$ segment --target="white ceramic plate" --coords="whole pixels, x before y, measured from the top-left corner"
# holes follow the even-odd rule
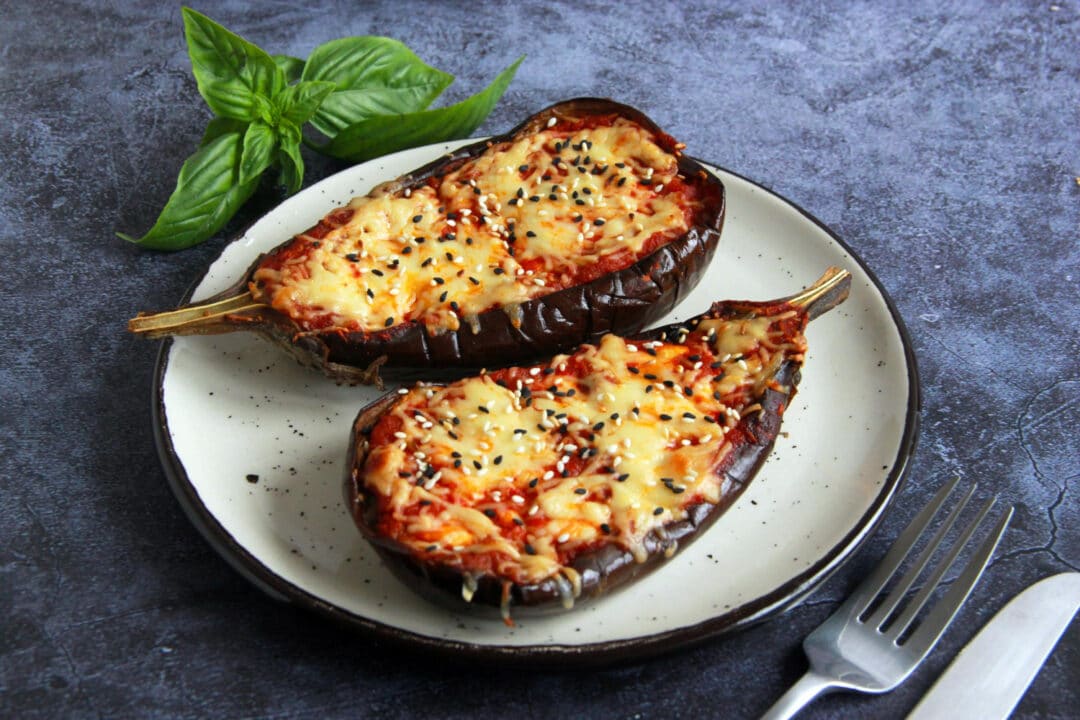
[[[658,571],[621,592],[560,616],[519,619],[517,626],[448,611],[412,593],[388,573],[354,527],[341,498],[349,428],[357,410],[378,395],[374,389],[336,386],[256,337],[243,334],[175,339],[162,347],[154,393],[159,450],[173,489],[202,534],[243,574],[272,595],[397,640],[428,648],[511,660],[599,662],[659,652],[759,620],[794,604],[844,561],[872,529],[898,487],[915,438],[919,402],[918,383],[910,344],[894,307],[869,270],[833,233],[793,204],[740,176],[716,169],[727,189],[727,216],[717,254],[700,284],[663,324],[702,312],[713,300],[729,298],[763,300],[789,295],[815,280],[829,264],[853,272],[852,294],[845,304],[813,322],[807,333],[810,348],[798,395],[784,418],[783,437],[751,486],[715,526]],[[348,169],[286,200],[225,249],[191,293],[195,301],[227,288],[244,272],[256,256],[315,223],[332,208],[461,144],[451,143],[402,152]]]

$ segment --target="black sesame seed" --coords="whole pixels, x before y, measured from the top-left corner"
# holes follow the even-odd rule
[[[421,215],[417,215],[412,218],[412,222],[417,223],[421,222],[423,218],[423,216]]]
[[[587,489],[582,487],[579,487],[574,490],[575,494],[582,495],[584,495],[588,493]]]
[[[479,280],[476,278],[471,276],[467,279],[473,284],[477,286],[481,284]]]
[[[487,517],[491,518],[495,518],[496,514],[495,510],[488,508],[483,511],[483,512]]]
[[[384,273],[380,270],[376,268],[372,270],[373,274],[380,277],[384,276]]]
[[[534,488],[538,485],[539,479],[540,478],[533,478],[529,481],[528,485],[530,488]]]
[[[402,254],[406,255],[411,254],[412,250],[412,246],[406,246],[401,249]]]
[[[618,475],[616,479],[619,482],[624,482],[630,477],[629,473],[623,473],[619,475]]]
[[[662,421],[668,421],[672,420],[672,416],[668,414],[664,413],[663,413],[659,415],[659,419]]]
[[[664,511],[662,507],[658,507],[654,509],[653,514],[656,516],[661,515]]]
[[[475,460],[473,460],[473,464],[475,469],[479,470],[482,469],[482,465],[479,461]]]
[[[384,323],[385,326],[388,327],[392,326],[394,323],[394,318],[391,316],[386,319]]]
[[[535,555],[536,551],[531,544],[525,543],[524,548],[526,554],[531,555]]]
[[[611,530],[610,526],[606,523],[602,523],[600,526],[601,531],[605,534],[610,534]]]
[[[494,458],[493,463],[495,465],[500,465],[503,459],[503,455],[499,455]]]
[[[349,253],[345,255],[345,259],[351,262],[359,262],[359,255],[356,253]]]
[[[490,410],[486,407],[482,405],[479,405],[478,408],[479,411],[486,414],[490,414]]]

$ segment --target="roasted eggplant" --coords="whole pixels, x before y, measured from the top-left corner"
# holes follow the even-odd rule
[[[500,608],[505,621],[521,610],[560,610],[612,591],[649,572],[702,533],[745,489],[777,439],[783,414],[795,392],[806,344],[803,332],[807,322],[846,299],[851,275],[834,268],[800,295],[769,302],[717,302],[703,315],[627,339],[613,334],[542,363],[493,371],[447,384],[420,384],[385,396],[360,412],[353,426],[345,484],[347,502],[358,527],[393,572],[424,595],[461,607]]]
[[[153,337],[249,330],[265,336],[340,382],[379,383],[381,375],[398,379],[460,376],[484,368],[522,362],[595,341],[607,333],[633,333],[665,314],[695,286],[715,251],[724,219],[725,195],[722,183],[640,111],[608,100],[585,98],[559,103],[541,111],[505,135],[469,145],[335,209],[314,227],[260,257],[234,287],[210,300],[175,311],[137,317],[129,323],[130,330]]]

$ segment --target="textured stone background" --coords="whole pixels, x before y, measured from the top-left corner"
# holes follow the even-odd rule
[[[936,485],[953,474],[982,482],[1018,508],[1014,526],[971,604],[926,664],[900,689],[884,697],[838,695],[819,700],[804,717],[902,717],[979,626],[1028,582],[1080,565],[1077,478],[1080,455],[1080,301],[1080,3],[893,3],[825,3],[801,8],[733,2],[694,7],[656,2],[435,3],[389,2],[222,3],[199,8],[270,51],[304,56],[320,42],[351,34],[384,34],[402,39],[433,65],[457,74],[449,100],[474,92],[520,52],[529,54],[514,84],[480,133],[500,131],[549,102],[581,94],[607,95],[643,108],[700,156],[738,171],[798,202],[840,233],[878,274],[909,324],[924,383],[923,432],[906,487],[875,538],[806,604],[767,624],[650,662],[586,673],[474,670],[400,652],[265,598],[225,565],[189,524],[165,484],[151,438],[149,394],[156,345],[125,335],[124,322],[136,309],[173,304],[233,231],[276,202],[260,195],[221,236],[196,249],[171,255],[142,251],[112,236],[149,228],[208,117],[190,74],[177,5],[147,2],[37,2],[8,3],[0,23],[0,231],[4,261],[0,313],[0,716],[13,717],[636,717],[754,717],[804,670],[800,639],[830,613]],[[1080,623],[1075,623],[1018,709],[1021,717],[1077,717],[1080,700]],[[311,158],[309,184],[339,168]]]

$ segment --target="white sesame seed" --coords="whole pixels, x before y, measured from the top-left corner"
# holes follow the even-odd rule
[[[561,544],[567,542],[570,538],[569,533],[564,532],[557,537],[557,542]]]
[[[547,126],[548,128],[552,127],[556,124],[557,120],[556,117],[551,117],[547,122]]]

